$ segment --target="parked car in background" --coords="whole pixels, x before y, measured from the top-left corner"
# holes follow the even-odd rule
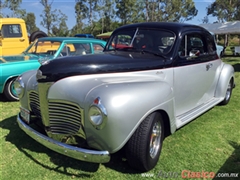
[[[217,53],[219,57],[222,57],[224,52],[224,47],[220,45],[217,44],[217,41],[214,33],[213,32],[209,32],[213,35],[214,39],[215,43],[216,43]]]
[[[30,70],[37,69],[40,65],[39,61],[45,61],[50,59],[54,59],[66,56],[75,56],[88,54],[92,54],[102,52],[106,42],[101,40],[88,38],[88,39],[84,38],[64,37],[43,37],[45,38],[40,38],[30,45],[25,51],[20,54],[8,56],[0,56],[0,70],[1,74],[0,83],[0,93],[4,93],[4,94],[8,100],[18,100],[16,92],[13,85],[14,80],[21,74],[26,71]]]
[[[47,37],[47,34],[41,31],[36,31],[29,35],[27,31],[26,24],[24,20],[19,18],[0,18],[0,56],[10,55],[14,53],[14,54],[18,54],[24,51],[29,45],[30,44],[37,39],[43,37]]]
[[[223,56],[224,51],[224,47],[220,45],[216,44],[217,52],[218,56],[221,57]]]
[[[93,38],[95,37],[91,34],[77,34],[75,35],[74,36],[74,37],[87,38]]]
[[[195,25],[176,23],[166,23],[152,22],[127,25],[116,29],[112,34],[105,48],[103,53],[76,57],[64,57],[54,61],[47,61],[37,70],[26,72],[17,78],[15,85],[20,101],[20,111],[17,117],[17,121],[21,129],[38,142],[55,151],[70,157],[80,160],[98,163],[105,163],[110,161],[110,155],[122,149],[126,152],[127,160],[132,167],[144,171],[150,171],[158,162],[164,138],[202,114],[219,104],[226,105],[230,100],[234,84],[234,70],[232,66],[223,62],[217,55],[216,46],[213,36],[205,29]]]

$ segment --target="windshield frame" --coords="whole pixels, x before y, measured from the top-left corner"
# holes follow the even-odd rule
[[[111,36],[106,46],[105,47],[104,52],[117,51],[141,52],[143,51],[140,51],[147,47],[141,46],[141,48],[137,47],[139,48],[134,47],[134,43],[137,39],[138,38],[142,39],[151,37],[149,38],[152,38],[147,40],[149,41],[144,40],[142,41],[147,42],[152,41],[152,48],[147,50],[155,53],[152,54],[161,54],[165,56],[170,53],[176,42],[176,35],[174,32],[167,29],[161,28],[138,27],[137,27],[133,28],[128,28],[116,30]],[[127,40],[126,44],[121,44],[120,36],[125,37],[129,36],[128,37],[129,40]],[[160,50],[159,39],[161,39],[161,40],[162,45],[164,40],[164,45],[160,48],[164,48]],[[155,35],[157,35],[158,40],[154,40],[157,38],[156,37]]]

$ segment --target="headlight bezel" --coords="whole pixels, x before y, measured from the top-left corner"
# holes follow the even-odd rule
[[[22,76],[20,76],[22,75],[18,76],[14,82],[14,88],[18,97],[18,98],[22,98],[24,94],[25,88],[25,86]]]
[[[106,109],[102,103],[100,98],[98,98],[100,97],[96,98],[90,106],[88,112],[88,114],[89,120],[94,127],[99,130],[103,128],[106,125],[107,121],[107,113]]]

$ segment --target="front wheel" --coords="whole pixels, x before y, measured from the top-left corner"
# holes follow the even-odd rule
[[[15,101],[19,100],[19,99],[16,93],[14,86],[14,82],[16,78],[12,78],[14,79],[9,80],[6,84],[4,88],[4,94],[7,99],[11,101]]]
[[[129,163],[132,167],[140,170],[145,172],[150,170],[155,167],[158,161],[160,154],[164,137],[164,125],[162,117],[163,116],[159,113],[155,112],[155,113],[150,114],[139,126],[126,145],[126,156]]]
[[[221,105],[225,105],[229,103],[232,93],[233,85],[233,81],[232,78],[229,82],[225,96],[224,100],[219,104]]]

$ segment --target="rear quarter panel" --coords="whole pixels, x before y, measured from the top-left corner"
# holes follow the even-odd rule
[[[234,70],[233,66],[229,64],[223,63],[220,75],[218,81],[215,93],[215,97],[219,97],[224,99],[228,86],[229,81],[230,81],[232,77],[234,81]]]

